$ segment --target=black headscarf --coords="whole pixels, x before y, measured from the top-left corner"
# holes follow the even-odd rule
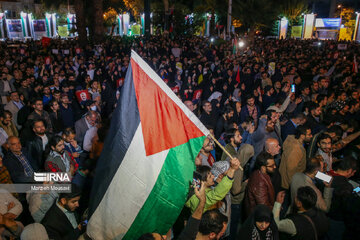
[[[264,205],[257,205],[250,216],[247,219],[240,230],[237,237],[238,240],[243,239],[251,240],[255,238],[253,238],[253,232],[255,228],[257,230],[259,234],[260,240],[266,240],[267,238],[261,236],[265,236],[269,229],[271,229],[271,240],[279,240],[278,228],[274,220],[273,215],[271,211],[268,206]],[[256,221],[261,222],[265,221],[270,223],[269,227],[265,230],[261,232],[256,226]]]

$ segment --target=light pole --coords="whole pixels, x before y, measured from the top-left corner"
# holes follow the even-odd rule
[[[231,21],[232,17],[231,19],[232,9],[232,0],[229,0],[228,5],[228,9],[227,24],[227,30],[228,36],[230,36],[231,26]]]
[[[145,37],[149,37],[150,35],[150,20],[151,22],[150,17],[150,0],[144,0],[144,4],[145,20]]]

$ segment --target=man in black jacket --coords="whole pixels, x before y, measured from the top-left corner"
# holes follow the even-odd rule
[[[356,172],[358,168],[356,159],[351,157],[347,157],[340,161],[334,163],[333,170],[329,174],[333,176],[332,184],[331,185],[334,189],[332,198],[331,205],[328,215],[330,219],[330,228],[328,233],[328,237],[330,240],[347,239],[342,237],[345,230],[345,226],[344,219],[346,214],[344,206],[348,205],[354,188],[348,179],[353,176]]]
[[[32,129],[34,133],[34,136],[26,143],[26,147],[32,159],[36,162],[39,169],[44,169],[44,163],[45,159],[44,154],[45,149],[51,137],[49,134],[46,134],[46,129],[45,125],[44,120],[40,119],[38,120],[34,120],[32,124]]]
[[[61,193],[58,199],[52,206],[45,215],[41,222],[44,226],[47,232],[50,239],[59,240],[77,240],[79,237],[83,227],[81,223],[79,224],[76,216],[75,215],[75,210],[79,207],[79,203],[81,192],[75,185],[72,185],[71,193]]]

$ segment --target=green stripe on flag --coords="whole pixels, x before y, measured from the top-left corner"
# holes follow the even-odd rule
[[[206,136],[195,138],[186,143],[171,149],[170,149],[156,182],[152,190],[137,216],[123,239],[128,240],[138,239],[143,233],[150,232],[156,232],[164,234],[171,228],[181,211],[186,201],[189,188],[189,184],[193,177],[193,172],[195,169],[195,159],[203,144],[205,137]]]

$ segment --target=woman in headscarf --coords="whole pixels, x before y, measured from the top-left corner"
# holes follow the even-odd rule
[[[278,240],[279,238],[278,229],[273,217],[271,210],[267,206],[263,205],[257,205],[251,214],[245,222],[239,232],[237,238],[239,240],[247,239],[248,240]]]

